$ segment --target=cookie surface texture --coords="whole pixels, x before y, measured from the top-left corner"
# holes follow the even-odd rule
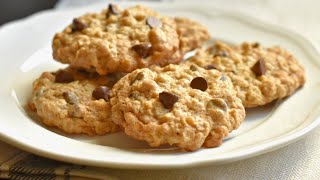
[[[189,151],[198,150],[201,146],[212,147],[218,146],[222,143],[222,139],[239,126],[245,117],[245,112],[240,99],[236,97],[236,93],[233,89],[230,79],[218,71],[214,70],[208,70],[195,66],[190,67],[186,66],[169,65],[163,68],[157,68],[156,72],[146,68],[133,71],[116,83],[111,92],[112,116],[115,123],[123,127],[126,134],[136,139],[147,141],[151,146],[156,147],[165,144],[175,145]]]
[[[209,40],[210,36],[207,27],[206,27],[198,22],[192,20],[187,18],[181,17],[178,17],[174,18],[177,25],[177,32],[179,37],[180,45],[180,50],[183,55],[186,53],[202,46]]]
[[[94,13],[86,14],[78,18],[74,19],[72,23],[61,32],[56,34],[52,42],[53,54],[54,59],[63,63],[69,64],[75,68],[80,68],[103,75],[115,72],[130,72],[138,68],[147,67],[154,64],[162,66],[172,63],[179,63],[182,59],[182,55],[179,49],[179,41],[176,24],[173,18],[165,17],[150,9],[142,6],[135,6],[122,10],[116,5],[108,8],[99,13]]]
[[[119,77],[93,75],[85,72],[80,72],[76,70],[68,68],[53,73],[45,72],[33,83],[33,89],[32,96],[29,103],[29,107],[36,112],[45,125],[57,127],[67,133],[76,134],[84,133],[90,135],[102,135],[111,132],[115,132],[119,130],[119,128],[111,119],[111,108],[108,96],[108,92]]]
[[[283,98],[292,94],[305,83],[305,75],[304,68],[300,65],[298,61],[294,56],[284,49],[277,46],[267,48],[263,47],[257,43],[244,43],[238,46],[234,47],[221,42],[217,42],[206,49],[199,50],[194,57],[183,63],[186,64],[194,64],[209,69],[216,69],[228,75],[231,79],[238,96],[242,101],[245,107],[254,107],[264,105],[278,99]]]

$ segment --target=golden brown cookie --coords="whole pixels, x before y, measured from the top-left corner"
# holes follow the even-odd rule
[[[87,71],[96,72],[103,75],[115,72],[130,72],[138,68],[143,68],[152,65],[157,65],[164,66],[168,64],[180,62],[186,52],[201,46],[209,39],[209,34],[207,28],[194,21],[184,18],[173,18],[162,16],[156,12],[148,8],[141,6],[134,6],[123,10],[113,4],[108,8],[99,13],[90,13],[74,19],[72,23],[61,32],[56,34],[52,42],[53,54],[54,59],[63,63],[70,64],[71,67],[86,69]]]
[[[176,22],[171,18],[162,16],[156,12],[143,6],[134,6],[123,10],[114,5],[110,5],[108,9],[106,9],[99,13],[93,13],[87,14],[73,20],[73,23],[67,27],[64,31],[55,35],[52,45],[53,49],[53,58],[61,62],[69,64],[73,67],[85,69],[92,72],[97,72],[102,75],[115,72],[130,72],[138,68],[148,67],[153,64],[161,65],[162,66],[171,63],[178,63],[183,58],[179,50],[179,39],[176,30]]]
[[[29,103],[29,107],[37,113],[37,114],[46,125],[56,127],[67,133],[84,133],[90,135],[100,135],[119,130],[119,128],[111,119],[111,106],[109,102],[109,92],[114,83],[118,80],[120,75],[99,76],[99,75],[68,68],[53,73],[45,72],[33,83],[33,87],[32,96]]]
[[[194,64],[209,69],[216,69],[228,75],[231,79],[238,96],[242,101],[245,107],[252,107],[264,105],[274,100],[283,98],[292,94],[301,86],[305,83],[305,77],[304,68],[302,67],[294,56],[284,49],[276,46],[275,47],[265,48],[257,43],[244,43],[235,47],[230,46],[221,42],[217,42],[206,49],[199,50],[194,57],[183,63],[186,64]]]
[[[127,135],[136,139],[147,141],[151,146],[155,147],[164,144],[176,145],[181,148],[192,151],[198,149],[202,146],[209,147],[214,147],[220,145],[223,139],[233,130],[238,128],[245,116],[245,111],[240,99],[236,97],[236,93],[229,78],[218,71],[214,70],[207,70],[193,65],[190,67],[174,65],[169,65],[161,69],[158,67],[156,72],[146,68],[136,70],[130,73],[117,82],[114,86],[111,93],[112,114],[114,122],[122,127]]]
[[[179,37],[180,45],[179,47],[182,54],[186,53],[202,46],[209,40],[210,36],[207,28],[201,24],[197,22],[187,18],[181,17],[177,17],[176,16],[175,21],[177,25],[177,32]]]

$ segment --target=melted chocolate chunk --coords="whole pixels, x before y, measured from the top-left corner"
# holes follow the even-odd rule
[[[110,91],[108,87],[106,86],[100,86],[96,88],[95,89],[92,94],[93,97],[98,100],[100,99],[104,99],[107,103],[109,100],[109,93]]]
[[[61,70],[62,71],[58,71],[55,75],[55,82],[60,83],[69,83],[73,81],[74,81],[73,74],[67,71]]]
[[[265,63],[263,59],[259,59],[256,63],[251,69],[255,74],[257,76],[261,76],[265,74],[266,72],[266,67]]]
[[[169,92],[165,92],[165,91],[161,93],[160,92],[159,97],[161,102],[166,109],[172,109],[174,105],[179,99],[180,98],[176,95]]]
[[[143,43],[145,44],[139,44],[132,46],[132,49],[140,56],[138,57],[144,58],[148,57],[151,54],[152,48],[151,44],[147,43]]]
[[[81,31],[89,26],[86,24],[81,20],[77,18],[75,18],[74,20],[73,18],[72,29],[73,32],[77,31]]]
[[[208,84],[205,78],[201,77],[198,77],[194,78],[191,82],[190,86],[194,89],[198,89],[202,91],[204,91],[208,88]]]

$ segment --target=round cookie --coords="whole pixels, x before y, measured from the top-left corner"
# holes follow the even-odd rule
[[[93,74],[68,68],[53,73],[45,72],[33,83],[32,96],[28,105],[31,110],[35,111],[42,121],[47,125],[56,127],[67,133],[84,133],[90,135],[102,135],[111,132],[119,131],[119,127],[111,120],[111,107],[108,95],[109,88],[116,82],[120,75],[98,76],[97,74]]]
[[[263,47],[257,43],[244,43],[236,47],[230,46],[221,42],[217,42],[206,49],[199,50],[194,56],[183,64],[194,64],[209,69],[216,69],[228,75],[231,79],[238,96],[242,101],[245,107],[254,107],[264,105],[278,99],[283,98],[292,94],[301,86],[305,83],[305,77],[304,68],[299,63],[295,57],[287,51],[277,46],[268,48]]]
[[[176,17],[174,19],[177,25],[177,31],[179,38],[180,43],[179,47],[181,52],[183,55],[188,52],[193,50],[203,45],[209,40],[210,36],[207,28],[201,24],[197,22],[191,20],[187,18],[181,17]]]
[[[218,71],[214,70],[208,70],[192,65],[191,67],[174,65],[169,65],[161,69],[158,67],[156,72],[146,68],[136,70],[128,74],[116,83],[111,92],[111,100],[113,121],[122,127],[127,135],[136,139],[147,141],[151,146],[155,147],[164,144],[175,145],[189,151],[198,150],[201,146],[210,147],[214,147],[220,145],[222,141],[232,130],[237,129],[245,117],[245,111],[240,99],[236,97],[236,93],[233,89],[232,84],[229,78]]]
[[[99,13],[94,13],[86,14],[78,18],[74,19],[72,24],[65,28],[62,33],[57,33],[54,38],[52,43],[53,53],[53,57],[58,61],[69,64],[73,67],[86,69],[87,71],[96,72],[102,75],[115,72],[130,72],[138,68],[148,67],[153,64],[163,66],[172,63],[179,63],[182,59],[182,55],[179,49],[179,40],[174,19],[162,16],[148,8],[141,6],[135,6],[122,10],[117,6],[109,4],[109,8]]]

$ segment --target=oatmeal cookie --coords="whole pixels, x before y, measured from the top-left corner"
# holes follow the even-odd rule
[[[90,135],[101,135],[119,130],[119,128],[111,119],[111,106],[109,100],[109,93],[111,86],[120,78],[115,75],[101,76],[69,68],[52,73],[44,72],[33,84],[33,90],[29,105],[30,109],[35,111],[37,114],[46,125],[57,127],[67,133],[84,133]]]
[[[248,43],[246,42],[238,46],[233,47],[221,42],[217,42],[206,49],[199,50],[194,57],[183,63],[186,64],[194,64],[207,69],[216,69],[228,75],[231,79],[238,96],[242,101],[245,107],[252,107],[264,105],[278,99],[283,98],[292,94],[301,86],[305,83],[305,75],[304,68],[302,67],[294,56],[284,49],[277,46],[266,48],[257,43]]]
[[[201,24],[195,21],[182,17],[177,17],[176,16],[175,21],[177,25],[177,32],[179,37],[180,45],[179,47],[181,52],[184,55],[186,53],[202,46],[209,40],[210,36],[210,35],[207,28]]]
[[[177,27],[174,19],[160,15],[152,10],[142,6],[134,6],[123,10],[116,6],[110,4],[108,8],[99,13],[94,13],[86,14],[78,18],[74,19],[72,24],[67,27],[61,32],[55,35],[52,43],[53,53],[53,57],[58,61],[69,64],[73,67],[85,69],[92,72],[96,72],[102,75],[115,72],[130,72],[138,68],[148,67],[153,64],[163,66],[172,63],[179,63],[182,59],[182,55],[179,49],[179,38],[177,32]]]
[[[236,93],[229,78],[218,71],[214,70],[206,70],[197,66],[193,65],[191,67],[174,65],[169,65],[161,69],[159,67],[156,72],[146,68],[136,70],[124,77],[115,84],[111,92],[112,116],[115,123],[123,127],[126,134],[136,139],[147,141],[151,146],[155,147],[164,144],[176,145],[179,147],[189,151],[198,150],[201,146],[210,147],[214,147],[222,144],[222,139],[228,135],[231,131],[238,128],[245,116],[245,111],[240,99],[236,97]]]

